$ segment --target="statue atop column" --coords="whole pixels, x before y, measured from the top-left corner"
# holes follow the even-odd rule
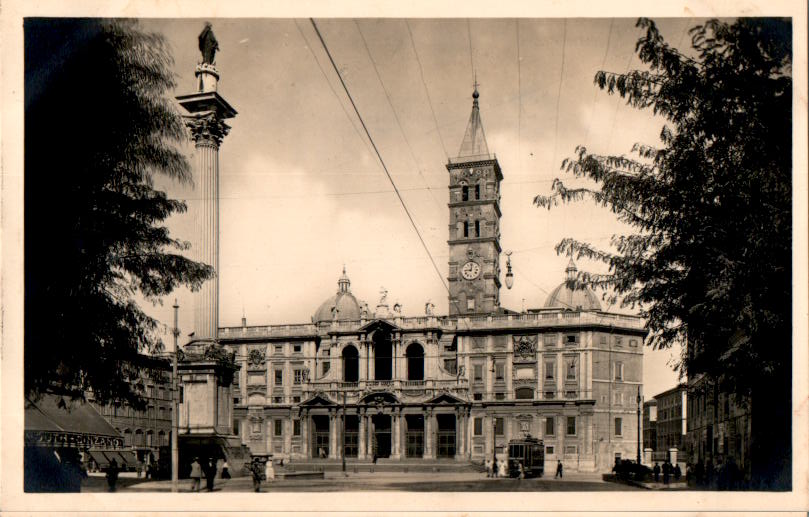
[[[199,50],[201,51],[203,59],[203,64],[213,65],[216,51],[219,50],[218,43],[213,32],[211,22],[206,22],[203,30],[198,37],[199,45]]]

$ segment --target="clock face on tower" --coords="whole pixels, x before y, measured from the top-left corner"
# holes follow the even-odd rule
[[[473,280],[479,276],[480,272],[480,265],[473,261],[469,261],[463,265],[461,272],[463,277],[467,280]]]

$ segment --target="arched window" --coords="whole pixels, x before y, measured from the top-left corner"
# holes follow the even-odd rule
[[[469,226],[468,221],[464,221],[463,224],[463,235],[464,237],[468,237],[469,235]]]
[[[476,183],[474,193],[475,191],[475,199],[478,200],[480,199],[480,185]]]
[[[417,380],[419,381],[424,380],[424,351],[421,345],[417,343],[413,343],[406,348],[407,365],[407,380]]]
[[[148,430],[146,433],[146,446],[151,447],[155,446],[154,439],[154,434],[152,430]]]
[[[135,431],[135,440],[134,445],[138,447],[141,447],[145,445],[143,432],[140,428]]]
[[[465,185],[463,186],[462,187],[462,201],[468,201],[469,193],[468,188],[469,187]]]
[[[480,222],[479,220],[475,220],[475,237],[480,237]]]
[[[132,431],[129,429],[125,429],[123,433],[124,439],[124,445],[128,447],[132,446],[133,445],[132,438]]]
[[[372,335],[374,362],[374,380],[393,380],[393,348],[390,333],[382,330],[377,330]]]
[[[515,390],[515,399],[534,399],[534,390],[531,388],[523,387]]]
[[[158,446],[164,446],[168,445],[166,437],[166,433],[162,430],[161,429],[158,433]]]
[[[349,345],[344,347],[342,352],[343,366],[343,378],[344,382],[359,382],[359,355],[357,350],[353,345]]]

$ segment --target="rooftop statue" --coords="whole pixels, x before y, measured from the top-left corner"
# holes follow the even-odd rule
[[[203,63],[213,65],[216,50],[219,50],[218,43],[213,32],[211,22],[206,22],[205,27],[198,37],[199,43],[199,50],[201,51],[203,59]]]

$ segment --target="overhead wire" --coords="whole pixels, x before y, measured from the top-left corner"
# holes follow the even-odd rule
[[[442,137],[437,119],[427,85],[425,79],[422,65],[414,40],[410,25],[409,20],[405,19],[405,22],[413,51],[419,67],[420,78],[424,88],[427,99],[436,129],[436,132],[445,155],[449,160],[449,154]]]
[[[335,71],[368,138],[388,179],[393,187],[398,199],[432,264],[444,288],[449,292],[449,288],[421,234],[388,169],[365,123],[351,94],[317,25],[314,19],[310,17],[310,21]]]
[[[390,93],[385,85],[377,66],[376,62],[371,52],[358,21],[354,19],[354,23],[359,33],[366,51],[368,55],[377,78],[384,93],[392,112],[397,125],[408,149],[417,171],[435,203],[442,209],[444,208],[435,196],[427,180],[422,173],[420,165],[410,142],[404,130],[394,105],[391,98]]]
[[[555,116],[554,139],[554,147],[551,165],[551,169],[552,171],[556,160],[558,144],[559,109],[565,68],[566,41],[567,19],[564,20],[563,28],[562,49],[559,82],[556,101]]]

